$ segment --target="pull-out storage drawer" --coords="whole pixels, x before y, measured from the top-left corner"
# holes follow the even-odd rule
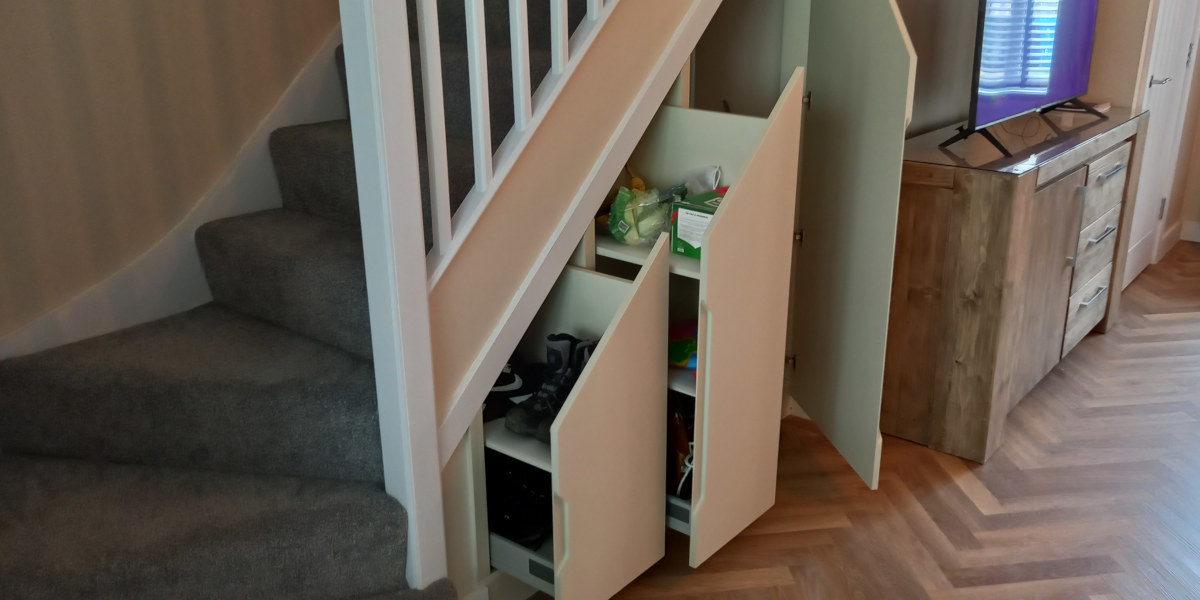
[[[1114,259],[1118,229],[1120,224],[1122,204],[1119,204],[1082,231],[1079,236],[1071,294],[1075,293]]]
[[[1062,354],[1063,358],[1090,332],[1102,321],[1107,307],[1112,275],[1113,266],[1110,262],[1101,271],[1088,281],[1071,297],[1067,315],[1067,323]]]
[[[533,362],[544,357],[547,336],[557,332],[600,341],[550,429],[550,445],[506,430],[503,418],[485,424],[485,447],[551,473],[554,536],[537,549],[530,549],[492,533],[490,543],[491,565],[534,587],[563,599],[609,598],[664,556],[664,533],[666,417],[665,409],[668,282],[668,249],[665,235],[650,253],[634,282],[574,267],[566,268],[523,340],[517,354]],[[499,501],[500,490],[489,490],[489,501]]]
[[[699,566],[774,505],[786,346],[786,334],[802,105],[802,86],[794,79],[768,119],[669,107],[659,112],[630,160],[632,171],[654,186],[671,186],[699,167],[721,166],[722,184],[731,186],[702,239],[702,260],[671,255],[671,301],[673,317],[697,317],[697,371],[670,370],[668,388],[695,398],[692,483],[688,500],[673,495],[665,502],[668,525],[690,536],[690,565]],[[597,236],[597,254],[612,260],[639,263],[645,250],[624,246],[603,234]],[[621,270],[618,264],[600,267]]]
[[[1124,193],[1132,145],[1127,142],[1089,163],[1087,190],[1084,202],[1084,209],[1081,223],[1083,227],[1087,227],[1114,207],[1121,203]]]

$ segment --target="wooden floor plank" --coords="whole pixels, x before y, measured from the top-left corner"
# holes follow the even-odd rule
[[[1010,414],[1004,445],[987,465],[977,465],[893,438],[885,438],[880,491],[869,492],[810,422],[788,418],[782,429],[777,506],[699,569],[687,568],[687,538],[671,533],[666,558],[621,593],[618,598],[735,598],[852,600],[1115,600],[1200,599],[1200,244],[1182,243],[1161,263],[1148,269],[1125,293],[1120,321],[1108,335],[1089,337]]]

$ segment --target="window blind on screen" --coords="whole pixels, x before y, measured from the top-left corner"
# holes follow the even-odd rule
[[[987,0],[986,19],[981,47],[979,93],[983,95],[1000,94],[1024,94],[1039,95],[1046,94],[1049,88],[1059,21],[1060,0]]]

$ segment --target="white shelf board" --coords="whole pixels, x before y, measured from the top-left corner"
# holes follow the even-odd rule
[[[690,519],[692,506],[690,501],[681,499],[673,494],[667,494],[668,503],[667,508],[667,524],[669,528],[679,532],[690,536]]]
[[[548,472],[552,471],[551,449],[549,445],[542,442],[533,437],[524,436],[510,431],[504,426],[504,419],[498,419],[485,424],[485,446],[520,461]]]
[[[696,373],[691,370],[683,368],[668,368],[668,386],[671,390],[685,394],[696,398]]]
[[[596,249],[597,255],[638,265],[644,264],[653,246],[633,246],[624,244],[607,235],[602,234],[596,236]],[[670,257],[670,272],[677,275],[699,280],[701,275],[701,264],[699,259],[673,254]]]

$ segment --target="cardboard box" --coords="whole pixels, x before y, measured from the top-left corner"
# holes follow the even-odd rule
[[[688,197],[675,202],[672,211],[672,253],[699,259],[702,253],[703,238],[722,200],[722,196],[714,191]]]

